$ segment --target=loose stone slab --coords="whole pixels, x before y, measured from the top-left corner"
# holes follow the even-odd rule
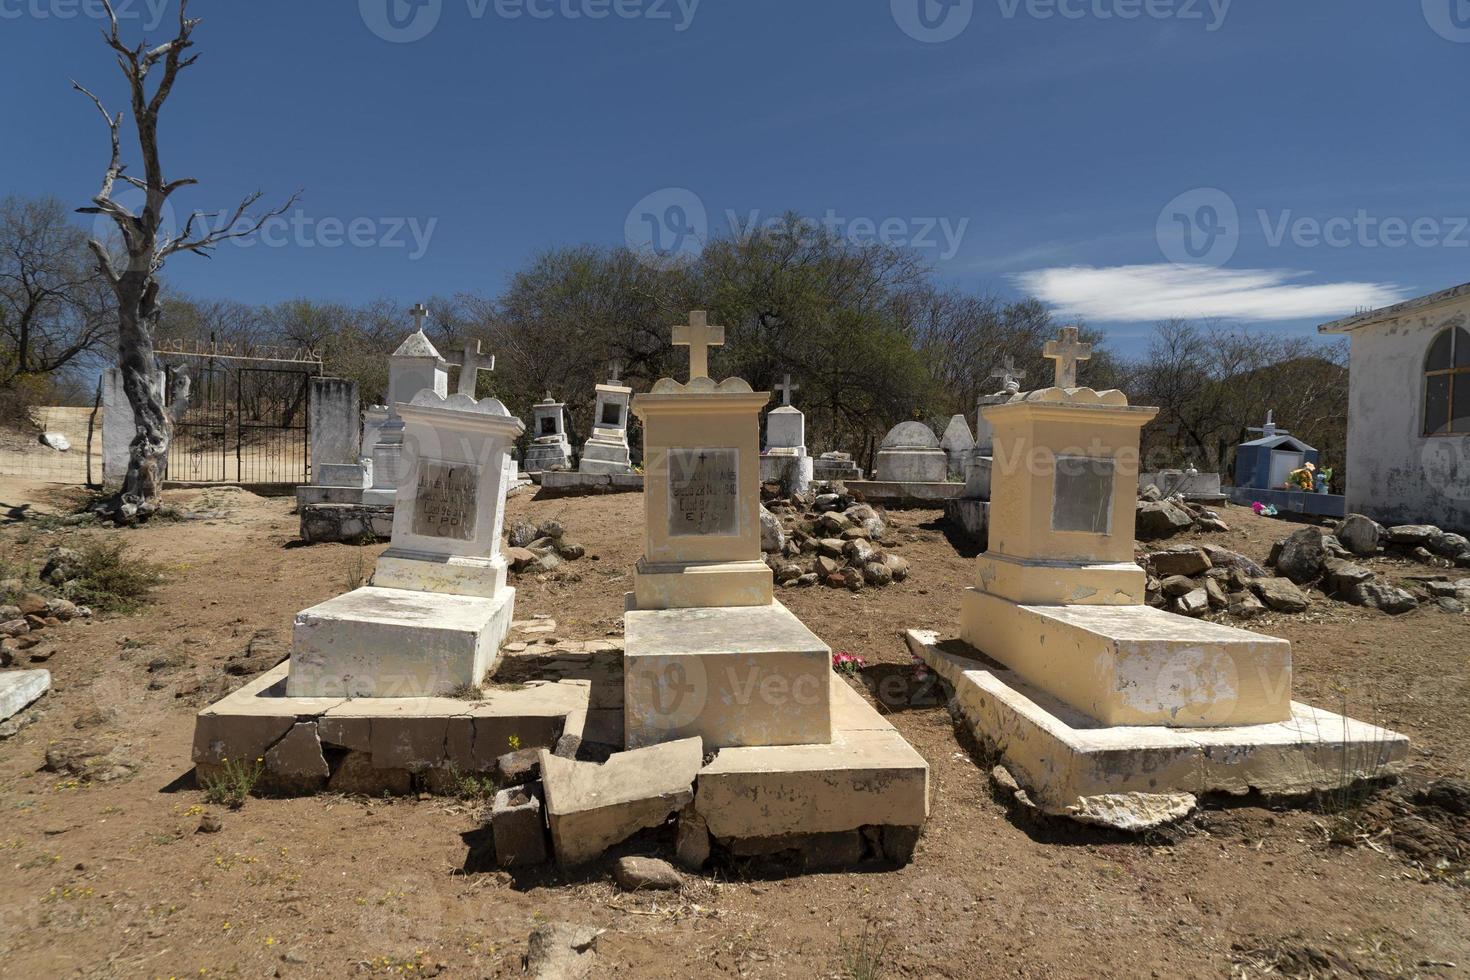
[[[696,735],[709,748],[749,745],[827,744],[832,738],[830,698],[830,649],[779,602],[767,606],[636,611],[625,613],[624,696],[626,744],[630,749]]]
[[[920,508],[925,509],[942,506],[945,501],[963,496],[967,485],[962,482],[899,482],[879,480],[849,480],[844,484],[850,492],[862,495],[862,499],[871,504],[894,508]]]
[[[726,748],[699,773],[695,806],[710,833],[727,846],[734,841],[850,831],[865,827],[921,828],[928,816],[928,764],[848,683],[828,672],[835,728],[830,744]]]
[[[585,679],[531,684],[517,690],[490,690],[477,702],[433,697],[407,698],[323,698],[287,696],[287,678],[292,663],[287,660],[197,715],[192,757],[201,776],[216,773],[227,759],[264,761],[267,784],[289,793],[306,793],[320,787],[313,781],[322,776],[317,755],[323,751],[331,769],[329,788],[335,789],[339,776],[350,775],[354,791],[373,792],[361,787],[407,787],[411,774],[421,774],[429,790],[449,790],[452,774],[493,774],[497,759],[515,745],[525,748],[551,748],[565,734],[583,736],[591,685]]]
[[[659,825],[694,799],[694,779],[702,764],[703,749],[699,739],[692,738],[615,754],[603,765],[566,760],[544,750],[540,759],[547,814],[557,861],[563,868],[585,863],[642,829]]]
[[[45,694],[51,686],[51,677],[49,671],[43,669],[0,672],[0,721],[6,721],[34,702]]]
[[[1408,754],[1409,739],[1400,734],[1293,701],[1289,720],[1277,723],[1215,728],[1170,728],[1155,726],[1106,726],[1069,707],[959,640],[941,641],[935,632],[911,629],[906,635],[908,646],[955,690],[954,708],[977,738],[1002,748],[1006,767],[1020,778],[1037,804],[1051,812],[1064,813],[1081,798],[1137,792],[1151,794],[1188,793],[1200,796],[1210,793],[1288,795],[1340,788],[1344,782],[1383,778],[1401,770]]]
[[[508,588],[494,598],[364,587],[298,613],[293,633],[293,668],[288,687],[291,697],[419,697],[445,694],[457,687],[478,685],[497,663],[501,643],[510,627],[515,590]]]

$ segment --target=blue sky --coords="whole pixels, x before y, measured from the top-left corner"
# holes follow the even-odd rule
[[[353,302],[387,294],[404,302],[467,289],[493,293],[538,249],[581,242],[672,248],[795,209],[860,240],[914,241],[947,284],[1012,297],[1030,292],[1108,332],[1123,350],[1136,350],[1160,316],[1220,316],[1265,331],[1304,333],[1339,314],[1470,281],[1470,135],[1458,107],[1470,76],[1470,0],[412,0],[194,0],[200,62],[181,82],[164,118],[164,156],[170,175],[195,175],[203,184],[176,197],[178,211],[225,207],[256,188],[275,201],[303,188],[302,204],[264,245],[222,248],[213,262],[180,255],[166,269],[170,283],[197,295],[266,303],[302,295]],[[120,108],[123,86],[97,33],[96,0],[0,0],[0,66],[7,147],[0,159],[0,193],[49,193],[80,205],[96,190],[107,149],[96,111],[68,86],[74,77]],[[119,0],[128,36],[163,39],[171,28],[161,0]]]

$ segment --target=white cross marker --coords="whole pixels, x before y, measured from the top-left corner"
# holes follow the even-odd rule
[[[1059,340],[1048,342],[1043,356],[1056,362],[1056,374],[1055,387],[1069,389],[1077,387],[1077,367],[1079,362],[1092,359],[1092,345],[1079,343],[1077,327],[1067,327],[1062,329]]]
[[[609,363],[610,383],[615,384],[619,383],[622,369],[622,365],[621,361],[614,359]]]
[[[485,355],[481,353],[481,342],[477,340],[468,340],[464,345],[463,362],[460,366],[460,371],[457,390],[459,394],[467,395],[472,398],[476,397],[478,377],[481,372],[491,372],[495,370],[496,359],[494,355]]]
[[[674,346],[686,346],[690,348],[690,380],[709,376],[708,360],[709,346],[723,346],[725,341],[725,327],[708,325],[707,315],[706,311],[692,311],[688,325],[678,325],[674,326],[673,341]]]
[[[429,317],[429,311],[424,307],[422,303],[418,303],[409,312],[414,319],[416,324],[416,330],[422,332],[425,320]]]
[[[783,384],[776,386],[775,390],[782,394],[782,399],[783,407],[790,407],[792,403],[792,393],[800,389],[800,385],[792,384],[791,378],[791,374],[785,374]]]

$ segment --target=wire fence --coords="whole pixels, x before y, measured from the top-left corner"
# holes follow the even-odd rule
[[[60,451],[42,443],[40,439],[22,432],[8,431],[0,434],[0,476],[38,482],[84,486],[88,481],[89,427],[93,452],[93,479],[100,482],[100,449],[101,441],[100,412],[93,425],[94,409],[89,407],[43,407],[32,410],[32,416],[42,433],[61,435],[69,444],[68,450]]]

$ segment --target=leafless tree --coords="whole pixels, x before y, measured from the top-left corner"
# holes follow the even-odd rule
[[[164,392],[155,377],[154,337],[160,317],[158,274],[170,256],[183,252],[207,256],[221,241],[253,235],[270,219],[286,211],[296,202],[296,194],[279,208],[251,218],[248,213],[263,195],[252,193],[231,212],[194,212],[175,235],[163,228],[164,205],[178,189],[199,183],[193,178],[166,179],[159,149],[159,117],[182,71],[197,63],[198,55],[187,55],[198,20],[187,17],[188,0],[180,0],[177,33],[171,40],[150,48],[144,41],[131,48],[120,37],[118,19],[109,0],[101,0],[111,23],[103,35],[130,87],[130,108],[143,162],[144,177],[130,176],[121,160],[121,129],[125,113],[111,114],[95,94],[74,81],[73,87],[93,101],[106,123],[110,137],[111,157],[99,191],[81,213],[108,216],[121,235],[121,253],[115,256],[96,238],[89,242],[99,268],[115,295],[118,311],[118,364],[138,432],[130,445],[131,459],[121,492],[104,507],[119,520],[144,519],[156,511],[173,428],[164,405]],[[145,192],[143,205],[136,213],[116,200],[113,193],[120,182]],[[149,81],[156,68],[163,73],[150,94]]]

